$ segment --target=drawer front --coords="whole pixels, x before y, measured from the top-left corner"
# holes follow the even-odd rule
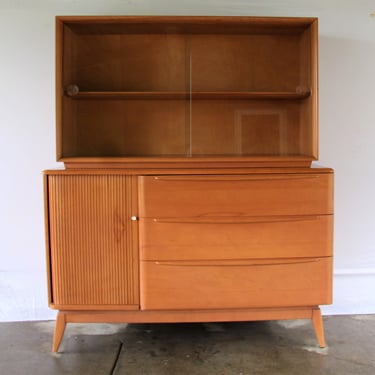
[[[223,218],[175,218],[141,219],[139,223],[140,247],[140,260],[182,260],[272,258],[315,257],[332,256],[332,215],[324,215],[322,216],[282,216]]]
[[[198,216],[203,217],[234,216],[302,215],[313,215],[332,214],[333,190],[332,174],[283,174],[247,175],[183,176],[140,176],[140,192],[139,196],[140,210],[140,216],[149,218],[182,217],[191,217]]]
[[[146,310],[211,309],[273,307],[311,306],[331,303],[332,297],[331,287],[332,283],[332,258],[305,258],[299,259],[238,261],[167,261],[163,262],[141,261],[141,309]]]

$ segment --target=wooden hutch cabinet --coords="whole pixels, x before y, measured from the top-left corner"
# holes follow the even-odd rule
[[[317,18],[208,17],[104,17],[56,17],[56,46],[57,161],[63,161],[66,169],[44,171],[49,304],[58,311],[53,347],[57,352],[67,322],[204,322],[311,318],[321,347],[326,346],[319,304],[330,304],[332,299],[333,170],[310,166],[318,156]]]

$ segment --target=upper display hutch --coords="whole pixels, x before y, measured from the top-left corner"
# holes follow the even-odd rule
[[[204,17],[57,17],[57,159],[70,167],[102,163],[154,163],[234,163],[249,166],[309,166],[318,156],[317,20],[313,18]]]

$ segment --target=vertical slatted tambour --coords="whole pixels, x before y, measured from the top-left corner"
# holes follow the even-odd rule
[[[131,215],[136,213],[132,204],[135,189],[134,182],[134,177],[119,175],[83,175],[48,175],[50,243],[52,276],[52,288],[53,302],[56,306],[61,305],[84,305],[88,308],[100,305],[138,305],[138,262],[136,248],[136,224],[130,220]]]

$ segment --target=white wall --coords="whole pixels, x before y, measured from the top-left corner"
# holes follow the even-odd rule
[[[54,317],[54,313],[47,308],[45,273],[42,183],[41,170],[49,168],[61,167],[55,160],[54,99],[54,15],[83,14],[231,15],[318,16],[320,24],[320,164],[333,167],[336,171],[335,206],[335,303],[323,310],[325,314],[356,313],[375,313],[375,222],[374,218],[375,204],[374,186],[375,182],[375,149],[373,140],[375,136],[375,17],[369,16],[375,9],[374,0],[224,0],[32,0],[0,0],[0,255],[0,321],[46,319]]]

